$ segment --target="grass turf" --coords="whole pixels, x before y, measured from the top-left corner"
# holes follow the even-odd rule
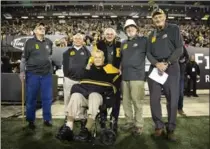
[[[9,119],[2,119],[1,130],[1,145],[2,149],[98,149],[102,148],[107,149],[210,149],[209,138],[209,117],[184,117],[186,118],[179,117],[177,120],[177,128],[175,133],[177,137],[177,142],[169,142],[163,139],[153,140],[150,135],[153,131],[153,123],[151,119],[146,117],[144,127],[144,132],[141,136],[135,137],[128,133],[119,132],[119,135],[116,142],[114,146],[106,147],[97,145],[93,146],[93,145],[87,143],[75,142],[63,143],[56,139],[55,135],[58,131],[59,127],[63,124],[64,120],[56,119],[52,120],[54,125],[52,128],[47,128],[43,126],[41,118],[36,120],[36,129],[34,133],[26,129],[24,131],[23,128],[22,119],[13,118]],[[119,123],[124,122],[121,119]]]

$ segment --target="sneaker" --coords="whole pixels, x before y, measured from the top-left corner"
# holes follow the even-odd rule
[[[52,127],[52,122],[50,121],[44,121],[44,125],[48,127]]]
[[[62,141],[68,140],[66,141],[72,141],[73,139],[73,135],[74,137],[73,132],[70,127],[69,127],[64,124],[59,130],[58,135],[57,133],[56,138]]]
[[[85,142],[90,141],[92,138],[91,132],[87,130],[89,129],[85,128],[83,130],[82,128],[78,135],[74,137],[75,140]]]
[[[121,130],[124,131],[128,131],[134,128],[134,124],[132,123],[128,123],[124,124],[122,127],[121,125]]]
[[[36,127],[34,122],[33,121],[29,121],[28,126],[29,129],[34,130]]]

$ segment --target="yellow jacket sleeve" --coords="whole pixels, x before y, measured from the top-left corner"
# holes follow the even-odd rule
[[[114,74],[119,73],[119,69],[118,69],[111,64],[107,64],[107,65],[103,67],[103,68],[107,74]]]

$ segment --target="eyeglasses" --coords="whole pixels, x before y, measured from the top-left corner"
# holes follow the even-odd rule
[[[40,27],[37,29],[41,30],[45,30],[45,28],[44,27]]]

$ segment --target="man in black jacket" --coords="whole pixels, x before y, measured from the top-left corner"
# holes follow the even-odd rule
[[[117,41],[116,38],[116,33],[114,29],[112,28],[106,28],[104,32],[105,39],[104,40],[100,40],[96,45],[97,45],[97,49],[99,49],[103,51],[104,52],[105,60],[105,64],[111,64],[115,67],[119,69],[121,61],[121,52],[120,50],[121,42]],[[117,79],[119,80],[116,83],[117,90],[116,97],[116,102],[114,107],[113,107],[111,115],[113,116],[114,120],[114,128],[116,132],[117,130],[117,125],[120,108],[121,97],[121,79]],[[101,123],[102,127],[106,127],[105,126],[103,122]],[[108,114],[105,114],[105,118],[106,116]]]
[[[156,138],[161,137],[165,134],[165,127],[167,132],[167,139],[171,141],[176,141],[176,137],[175,137],[174,133],[176,126],[176,121],[179,93],[180,69],[178,61],[183,51],[183,41],[181,35],[180,30],[178,26],[174,24],[170,24],[166,22],[166,15],[162,9],[158,8],[152,12],[152,18],[155,28],[149,36],[148,40],[147,57],[151,64],[149,71],[149,75],[153,69],[158,69],[160,75],[165,72],[169,75],[166,81],[163,85],[148,77],[148,83],[150,94],[150,104],[151,108],[152,118],[155,124],[155,130],[152,136]],[[163,88],[166,98],[167,102],[168,122],[166,123],[163,122],[161,112],[161,105],[160,103],[161,91]]]
[[[93,58],[94,58],[92,67],[89,62],[86,68],[84,79],[80,80],[80,84],[77,84],[73,85],[71,92],[72,93],[70,101],[68,105],[68,112],[67,121],[66,123],[59,131],[57,138],[61,140],[67,140],[71,141],[74,138],[77,140],[81,140],[86,141],[90,139],[91,138],[91,134],[90,132],[95,120],[96,116],[98,112],[99,106],[103,104],[103,93],[109,88],[113,89],[114,94],[116,92],[116,88],[114,85],[115,80],[118,76],[119,70],[114,67],[110,64],[104,65],[104,55],[102,51],[95,51],[97,52],[93,52]],[[87,116],[87,123],[84,128],[82,128],[78,136],[74,137],[73,128],[74,120],[79,119],[85,119]],[[83,107],[88,107],[87,113],[85,113],[85,108]]]
[[[190,97],[191,95],[191,81],[193,84],[193,95],[194,97],[198,97],[198,95],[196,93],[197,85],[197,81],[196,83],[197,79],[201,78],[200,77],[200,69],[198,65],[195,61],[195,56],[193,55],[192,54],[191,58],[186,67],[186,71],[188,80],[187,87],[187,96]]]
[[[83,47],[84,37],[82,34],[79,33],[73,36],[73,46],[63,53],[63,64],[64,82],[63,86],[64,90],[64,103],[65,113],[67,116],[67,106],[69,102],[70,98],[70,94],[72,86],[80,81],[84,76],[84,72],[90,56],[90,53],[86,47],[84,45]]]
[[[179,60],[180,70],[180,91],[178,105],[178,113],[181,115],[185,116],[185,114],[183,110],[183,106],[184,92],[184,83],[186,68],[186,64],[187,64],[189,60],[189,56],[187,51],[184,45],[183,47],[183,53]]]

